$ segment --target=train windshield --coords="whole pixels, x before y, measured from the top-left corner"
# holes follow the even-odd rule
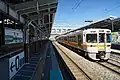
[[[86,37],[86,41],[89,43],[97,43],[97,34],[87,34]]]
[[[112,37],[111,34],[106,34],[107,38],[107,43],[110,43],[112,41]]]

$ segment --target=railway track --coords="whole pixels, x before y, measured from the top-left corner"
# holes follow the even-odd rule
[[[96,62],[101,65],[102,65],[102,66],[107,68],[112,71],[115,72],[115,73],[120,75],[120,60],[119,62],[120,58],[119,60],[120,57],[118,57],[119,54],[115,53],[112,53],[109,60],[106,62]],[[116,56],[116,55],[117,55],[117,56]]]
[[[54,44],[55,47],[56,45],[56,48],[59,52],[62,57],[69,68],[73,74],[76,79],[77,80],[93,80],[89,77],[90,76],[86,74],[85,71],[83,71],[73,59],[61,49],[58,45]]]
[[[117,65],[116,62],[112,61],[114,60],[109,60],[106,62],[97,62],[98,64],[110,70],[115,73],[120,75],[120,65]]]
[[[116,60],[117,59],[112,59],[110,58],[109,60],[114,62],[116,64],[120,65],[120,61]]]
[[[120,54],[118,53],[119,54],[115,53],[111,53],[110,58],[111,59],[113,59],[119,62],[120,62]]]

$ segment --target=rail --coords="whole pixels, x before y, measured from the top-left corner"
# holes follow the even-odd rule
[[[72,66],[73,66],[73,64],[76,69],[76,71],[81,71],[78,73],[82,72],[82,76],[83,74],[87,80],[92,80],[89,75],[87,75],[85,71],[83,71],[75,61],[69,56],[59,47],[58,48],[58,44],[57,46],[54,42],[54,44],[56,47],[57,48],[64,54],[65,54],[65,55],[68,59],[69,60],[69,64]]]

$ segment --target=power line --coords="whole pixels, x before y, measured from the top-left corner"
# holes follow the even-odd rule
[[[118,4],[118,5],[110,9],[105,9],[105,13],[107,13],[111,11],[115,10],[115,9],[120,7],[120,4]]]
[[[77,0],[77,1],[72,8],[72,10],[73,10],[80,0]]]
[[[84,0],[80,0],[76,3],[75,7],[72,8],[73,11],[77,9],[78,7]]]

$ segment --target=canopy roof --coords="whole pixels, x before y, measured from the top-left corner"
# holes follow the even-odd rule
[[[54,18],[56,12],[58,1],[56,0],[6,0],[5,4],[6,2],[10,7],[10,8],[14,10],[16,12],[12,12],[14,16],[14,13],[19,13],[16,15],[20,15],[21,17],[19,18],[24,18],[24,20],[25,24],[29,24],[37,28],[48,37],[50,36],[51,30],[53,24]]]
[[[120,29],[120,18],[109,17],[109,18],[104,19],[97,21],[93,22],[90,24],[80,28],[73,30],[69,32],[65,33],[66,34],[80,30],[82,30],[90,28],[98,28],[105,29],[109,29],[113,31],[119,31]]]

